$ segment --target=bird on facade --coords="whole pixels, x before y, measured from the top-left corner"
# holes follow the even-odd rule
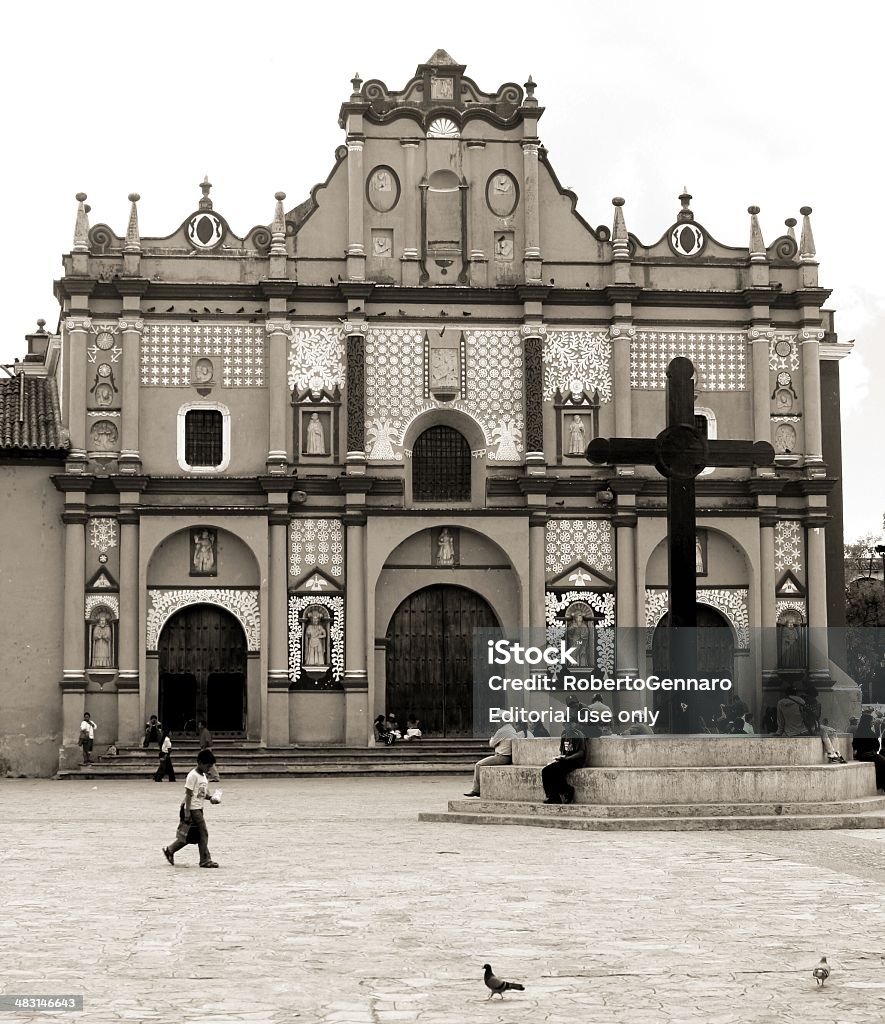
[[[483,964],[484,976],[484,983],[490,990],[489,1000],[497,993],[503,1000],[503,993],[508,990],[525,991],[523,984],[513,983],[497,978],[493,973],[490,964]]]
[[[165,311],[168,313],[173,312],[175,308],[174,306],[175,305],[171,306]]]
[[[241,314],[245,312],[245,311],[244,307],[240,307],[236,312],[239,314]]]
[[[400,308],[399,310],[398,308],[398,315],[402,316],[406,316],[407,315],[405,310]]]
[[[199,311],[197,309],[190,307],[189,306],[188,311],[190,313],[195,314]]]
[[[446,317],[448,314],[445,309],[441,309],[439,315],[442,317]]]
[[[822,987],[824,983],[830,975],[831,971],[826,956],[822,956],[820,961],[814,969],[812,973],[818,985]]]
[[[155,311],[156,307],[148,307],[145,311],[151,313]]]

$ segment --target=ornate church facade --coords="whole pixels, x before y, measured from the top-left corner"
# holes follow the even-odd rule
[[[576,211],[576,196],[560,185],[537,133],[541,108],[532,81],[485,93],[447,53],[438,50],[400,91],[356,77],[338,118],[344,136],[328,178],[292,209],[277,192],[272,223],[237,234],[207,179],[194,208],[166,238],[141,237],[134,193],[125,230],[92,224],[81,193],[73,242],[55,291],[62,307],[59,332],[29,335],[29,354],[0,388],[4,538],[21,538],[4,552],[3,621],[21,623],[3,645],[1,757],[12,771],[48,773],[73,759],[84,708],[99,722],[97,743],[137,743],[150,713],[178,731],[205,719],[213,731],[266,745],[370,743],[376,714],[416,715],[430,735],[458,736],[472,733],[472,638],[475,627],[583,632],[590,664],[608,674],[648,675],[656,666],[656,628],[667,611],[666,488],[653,467],[590,466],[583,454],[592,437],[654,437],[666,423],[665,378],[670,359],[687,355],[695,367],[695,420],[709,438],[770,441],[777,452],[772,468],[705,470],[697,482],[699,622],[720,628],[703,656],[708,667],[734,676],[740,696],[760,714],[784,679],[810,674],[834,719],[846,717],[857,689],[833,664],[825,627],[840,623],[842,558],[838,362],[851,348],[837,340],[821,287],[808,207],[768,244],[750,207],[745,245],[723,245],[709,233],[684,192],[657,240],[643,242],[628,230],[624,199],[613,199],[612,226],[591,227]]]

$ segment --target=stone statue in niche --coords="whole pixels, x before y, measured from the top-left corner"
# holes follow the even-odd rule
[[[514,246],[512,234],[505,232],[495,234],[495,254],[497,259],[508,261],[512,261],[514,254]]]
[[[797,612],[789,611],[783,614],[778,624],[779,650],[779,664],[781,668],[802,668],[801,637],[801,619]]]
[[[594,651],[595,645],[592,611],[585,603],[580,603],[570,606],[566,613],[566,639],[567,647],[574,648],[572,655],[577,665],[583,667],[594,667],[595,663]]]
[[[780,454],[791,454],[795,451],[797,438],[795,429],[788,423],[782,423],[775,429],[774,444],[776,452]]]
[[[322,620],[323,610],[316,605],[307,610],[306,620],[303,637],[303,666],[308,667],[323,667],[328,665],[327,650],[327,643],[328,631],[325,624]]]
[[[437,555],[436,564],[439,566],[454,566],[455,561],[454,548],[454,539],[448,528],[444,528],[440,532],[437,543]]]
[[[569,441],[567,451],[567,455],[580,456],[584,456],[587,446],[586,433],[586,429],[580,415],[574,414],[569,427]]]
[[[107,407],[111,405],[113,400],[113,391],[110,385],[106,383],[100,383],[95,386],[94,391],[95,400],[97,405],[103,407]]]
[[[431,388],[460,389],[459,363],[459,353],[457,349],[451,348],[441,349],[437,348],[431,351]]]
[[[777,413],[788,413],[792,411],[793,407],[793,396],[790,390],[784,386],[776,390],[775,395],[775,407]]]
[[[214,575],[216,571],[215,532],[205,529],[193,531],[193,538],[192,575]]]
[[[326,442],[324,429],[318,413],[313,412],[308,421],[306,432],[306,454],[311,455],[326,455]]]
[[[117,442],[118,434],[116,426],[112,423],[108,421],[102,421],[93,425],[91,432],[93,446],[96,451],[105,451],[112,450]]]
[[[90,638],[90,668],[109,668],[113,666],[113,626],[107,613],[101,610],[92,626]]]

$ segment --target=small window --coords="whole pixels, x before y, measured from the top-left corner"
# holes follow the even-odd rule
[[[195,409],[188,412],[185,419],[185,461],[192,467],[216,467],[221,464],[223,457],[223,416],[218,410],[199,410]]]
[[[709,425],[707,416],[704,414],[695,414],[694,419],[696,428],[701,437],[705,439],[709,439],[708,434],[708,427]]]
[[[412,490],[414,501],[469,501],[471,497],[471,451],[466,439],[454,428],[441,425],[430,428],[418,437],[412,451]]]

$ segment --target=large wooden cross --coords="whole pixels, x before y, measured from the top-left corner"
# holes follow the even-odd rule
[[[704,469],[712,467],[759,467],[772,465],[775,451],[767,441],[707,440],[696,427],[694,412],[694,366],[688,358],[676,356],[667,368],[667,426],[654,438],[596,438],[587,446],[586,457],[591,463],[618,465],[653,465],[667,480],[667,524],[669,613],[671,667],[678,667],[680,675],[693,675],[696,664],[696,524],[695,479]],[[692,710],[695,702],[688,700],[679,731],[698,731],[699,725]]]

